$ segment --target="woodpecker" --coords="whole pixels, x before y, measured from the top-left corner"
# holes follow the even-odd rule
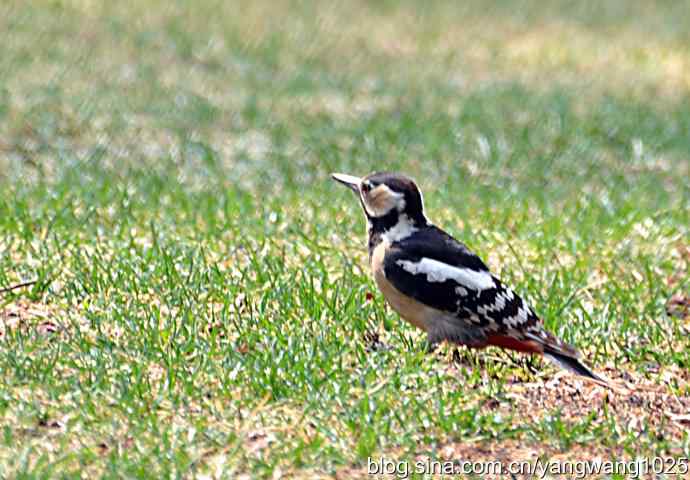
[[[429,345],[434,346],[444,341],[473,348],[495,346],[524,353],[543,355],[561,367],[575,373],[603,383],[607,383],[581,362],[578,351],[543,328],[543,323],[529,304],[491,273],[485,263],[464,244],[430,222],[425,216],[422,193],[412,179],[399,173],[376,172],[362,178],[338,173],[332,174],[333,179],[348,187],[357,194],[366,216],[368,231],[369,262],[375,282],[390,306],[405,320],[426,332]]]

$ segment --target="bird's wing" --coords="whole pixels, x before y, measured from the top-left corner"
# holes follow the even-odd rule
[[[541,333],[540,321],[530,306],[509,288],[505,287],[489,270],[482,260],[464,245],[439,229],[433,227],[420,231],[392,245],[384,260],[384,272],[387,280],[399,291],[430,307],[449,313],[463,323],[470,321],[473,326],[498,334],[515,333],[537,327],[536,331]]]
[[[525,352],[537,352],[543,354],[564,368],[606,384],[606,380],[594,373],[579,360],[579,354],[573,347],[562,341],[544,329],[541,321],[527,302],[491,274],[485,264],[463,244],[441,230],[432,227],[393,244],[385,256],[383,268],[386,278],[397,290],[423,304],[450,314],[444,317],[453,319],[455,326],[449,330],[445,325],[437,332],[430,332],[430,341],[457,340],[469,341],[477,346],[493,345]]]

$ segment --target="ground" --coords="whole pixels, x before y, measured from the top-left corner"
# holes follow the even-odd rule
[[[0,477],[19,477],[366,478],[369,460],[530,461],[629,460],[662,457],[669,463],[690,456],[690,278],[690,28],[687,2],[608,1],[427,2],[195,1],[7,0],[0,9]],[[423,188],[428,216],[479,253],[503,280],[529,299],[550,330],[579,348],[589,364],[620,387],[610,391],[558,371],[548,363],[490,349],[476,352],[445,346],[431,356],[424,351],[424,337],[385,306],[368,275],[364,220],[353,195],[328,179],[332,170],[359,175],[382,169],[406,172]]]

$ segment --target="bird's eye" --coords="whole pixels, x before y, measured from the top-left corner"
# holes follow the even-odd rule
[[[364,193],[368,193],[371,190],[372,186],[370,182],[366,181],[367,182],[363,182],[361,188]]]

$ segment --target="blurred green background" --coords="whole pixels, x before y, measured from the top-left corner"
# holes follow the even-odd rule
[[[18,478],[90,475],[114,477],[364,477],[368,457],[414,458],[632,458],[638,455],[688,456],[688,388],[690,169],[690,5],[686,2],[394,1],[31,1],[7,0],[0,5],[0,288],[35,279],[31,287],[0,293],[0,416],[0,475]],[[579,347],[599,372],[640,387],[636,394],[617,396],[558,374],[549,366],[492,350],[424,356],[421,336],[384,306],[367,274],[364,224],[356,199],[328,179],[332,170],[361,175],[377,170],[399,170],[414,177],[424,192],[429,217],[473,248],[515,289],[529,297],[551,330]],[[391,349],[370,351],[375,339]]]

